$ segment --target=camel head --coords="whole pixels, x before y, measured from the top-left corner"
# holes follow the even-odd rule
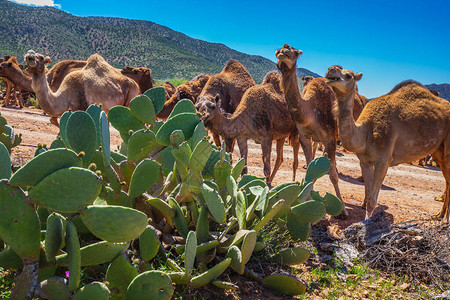
[[[47,64],[51,63],[51,59],[47,55],[45,58],[42,54],[36,53],[32,50],[29,50],[25,56],[24,58],[28,65],[28,70],[33,74],[37,75],[37,74],[45,72],[46,68],[45,69],[45,64]]]
[[[356,88],[356,82],[360,80],[363,74],[359,73],[355,74],[352,70],[344,70],[340,65],[334,65],[329,68],[325,74],[326,82],[333,90],[337,95],[346,95],[355,90]]]
[[[303,87],[306,87],[309,82],[315,78],[312,76],[303,76],[305,77],[301,77],[301,79],[303,83]]]
[[[265,76],[262,82],[262,84],[268,84],[272,85],[275,90],[280,93],[282,93],[281,88],[281,75],[275,70],[268,72]]]
[[[216,98],[207,97],[203,97],[200,99],[198,99],[196,104],[195,105],[196,109],[201,116],[200,118],[206,127],[211,124],[214,119],[219,112],[220,114],[220,97],[218,94],[214,97]]]
[[[154,83],[152,78],[151,76],[152,70],[148,68],[142,67],[136,67],[138,68],[127,66],[121,70],[121,73],[126,76],[130,78],[131,78],[137,82],[142,82],[143,78],[147,78],[151,80],[152,83]]]
[[[275,55],[278,59],[277,64],[277,68],[282,72],[296,69],[296,62],[299,57],[303,52],[301,50],[297,50],[287,44],[284,45],[284,46],[276,51]]]
[[[12,67],[13,69],[13,64],[11,62],[7,62],[5,61],[0,63],[0,76],[8,77],[8,69],[9,71]]]

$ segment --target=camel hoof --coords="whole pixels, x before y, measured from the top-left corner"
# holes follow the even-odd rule
[[[337,219],[344,220],[348,218],[349,216],[349,215],[348,211],[344,208],[344,209],[339,215],[335,216]]]
[[[432,215],[432,219],[439,220],[444,219],[444,214],[440,213]]]

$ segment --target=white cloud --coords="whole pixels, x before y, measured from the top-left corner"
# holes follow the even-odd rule
[[[55,4],[53,0],[11,0],[9,1],[15,2],[21,4],[29,5],[34,6],[49,6],[58,8],[62,8],[60,4]]]

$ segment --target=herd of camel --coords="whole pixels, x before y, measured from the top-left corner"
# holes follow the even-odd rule
[[[321,143],[331,162],[329,176],[337,196],[342,200],[338,182],[336,163],[337,140],[339,139],[345,149],[355,153],[359,159],[365,187],[365,197],[363,206],[366,210],[366,218],[371,217],[376,206],[379,192],[389,166],[415,161],[431,153],[433,158],[440,166],[446,182],[442,209],[435,217],[449,221],[450,165],[450,103],[416,81],[408,80],[397,85],[387,94],[368,101],[358,93],[357,83],[362,77],[362,73],[355,73],[336,65],[329,68],[323,78],[303,77],[303,92],[300,88],[297,73],[297,60],[303,52],[286,44],[275,52],[279,73],[275,70],[268,73],[261,84],[257,85],[246,68],[236,60],[231,59],[220,73],[214,75],[202,74],[176,88],[168,83],[163,85],[166,91],[166,103],[156,117],[166,119],[175,105],[182,99],[188,99],[193,102],[205,126],[211,133],[216,144],[220,146],[220,138],[225,139],[227,151],[231,151],[236,140],[242,158],[247,158],[248,151],[247,140],[251,138],[261,145],[265,177],[269,186],[283,160],[283,147],[287,137],[294,151],[293,177],[295,181],[299,148],[302,147],[307,164],[313,160],[317,143]],[[111,107],[118,105],[127,106],[133,98],[154,86],[150,69],[129,67],[117,69],[108,64],[100,55],[94,54],[86,61],[67,60],[59,62],[47,71],[46,64],[51,62],[50,58],[30,50],[24,57],[27,64],[26,72],[22,70],[14,56],[0,63],[0,76],[22,89],[34,92],[39,105],[51,118],[51,122],[57,126],[57,117],[69,110],[84,110],[92,103],[101,104],[106,113]],[[276,161],[271,171],[270,163],[271,145],[276,140]],[[348,217],[345,207],[340,217]]]

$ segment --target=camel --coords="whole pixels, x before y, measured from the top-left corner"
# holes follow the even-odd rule
[[[366,209],[366,219],[371,217],[376,206],[380,189],[389,167],[414,161],[430,153],[440,166],[446,181],[446,185],[442,209],[435,217],[449,220],[450,160],[450,102],[436,96],[420,83],[410,80],[402,82],[396,86],[387,94],[371,100],[365,107],[361,115],[356,122],[352,117],[352,110],[354,95],[356,91],[355,83],[363,77],[361,73],[356,74],[352,71],[330,66],[326,74],[327,84],[333,89],[337,96],[337,102],[334,112],[338,122],[341,141],[346,149],[355,153],[359,159],[364,179],[365,191],[364,205]]]
[[[190,99],[195,105],[197,98],[200,94],[206,83],[212,75],[206,74],[200,74],[194,78],[190,81],[184,83],[177,87],[177,92],[170,97],[170,99],[165,102],[164,106],[161,111],[157,115],[157,117],[163,119],[167,119],[172,111],[174,107],[180,100],[185,99]]]
[[[308,166],[312,159],[312,149],[311,140],[318,142],[322,142],[331,162],[329,173],[329,177],[334,187],[337,196],[342,202],[344,207],[340,217],[345,218],[349,215],[342,200],[338,182],[338,175],[336,167],[336,146],[337,126],[332,113],[332,108],[336,98],[332,90],[326,83],[324,78],[316,78],[310,81],[301,94],[298,84],[297,69],[297,60],[303,52],[285,44],[282,48],[278,49],[275,54],[277,58],[277,68],[281,71],[282,77],[281,85],[285,95],[290,114],[298,129],[300,142],[302,146]]]
[[[3,106],[11,105],[11,92],[13,93],[13,97],[12,97],[17,106],[18,106],[22,109],[23,105],[22,91],[21,87],[17,85],[13,82],[7,78],[3,77],[3,81],[5,85],[6,89],[6,97],[4,101]],[[15,56],[5,55],[2,59],[2,62],[15,65],[18,68],[22,70],[23,66],[19,65]],[[17,98],[17,92],[19,92],[19,96]]]
[[[79,70],[73,71],[66,75],[57,91],[54,92],[50,89],[45,71],[45,65],[51,61],[50,58],[29,50],[25,57],[32,80],[32,89],[35,93],[39,104],[46,113],[53,117],[57,117],[69,110],[84,110],[91,104],[101,104],[104,111],[108,112],[111,107],[118,105],[123,105],[127,106],[132,99],[139,94],[139,87],[135,81],[121,74],[120,71],[110,66],[99,54],[94,54],[88,58],[86,66]]]
[[[226,138],[231,139],[237,138],[238,145],[240,150],[241,156],[247,159],[248,148],[247,143],[247,139],[253,139],[261,144],[264,169],[264,173],[269,187],[283,159],[283,147],[286,137],[290,137],[294,149],[293,180],[295,180],[296,171],[298,164],[298,159],[299,143],[297,138],[298,132],[296,128],[296,124],[291,120],[286,102],[280,86],[281,77],[277,71],[271,71],[265,77],[262,84],[250,87],[244,94],[241,101],[237,107],[233,114],[225,113],[220,107],[221,96],[217,95],[213,100],[205,97],[197,102],[196,108],[201,114],[201,120],[214,132]],[[271,174],[270,160],[272,140],[276,140],[277,157],[273,171]]]
[[[137,82],[139,87],[139,93],[142,94],[148,90],[148,89],[153,88],[153,82],[154,84],[151,74],[151,69],[143,67],[138,67],[138,68],[127,66],[121,70],[121,73]]]
[[[312,76],[304,76],[299,79],[301,80],[303,84],[303,88],[305,88],[310,81],[314,79],[314,77]]]
[[[216,96],[219,95],[220,101],[218,101],[221,109],[228,113],[233,113],[238,106],[245,91],[256,84],[255,82],[246,68],[240,63],[234,59],[230,59],[221,72],[212,76],[207,82],[198,98],[198,101],[205,101],[209,100],[211,102],[215,101]],[[209,127],[208,121],[205,125],[212,133],[214,141],[217,146],[221,145],[219,134],[214,130]],[[233,146],[233,139],[225,139],[227,152],[232,152]]]

